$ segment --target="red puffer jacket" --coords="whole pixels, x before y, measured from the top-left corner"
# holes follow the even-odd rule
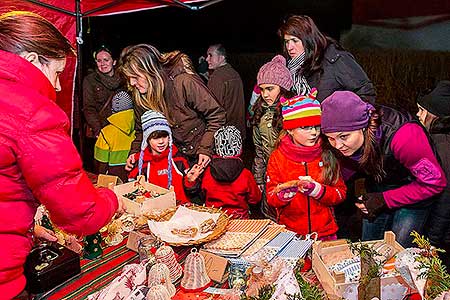
[[[316,149],[316,153],[296,153],[296,147],[292,142],[290,137],[287,136],[282,139],[280,147],[273,151],[268,162],[267,173],[267,182],[266,187],[268,204],[276,208],[278,217],[278,222],[285,225],[288,229],[296,232],[302,235],[313,232],[318,232],[319,238],[335,234],[338,228],[334,218],[332,206],[340,203],[345,199],[346,191],[346,186],[341,176],[335,186],[324,185],[325,191],[323,195],[320,199],[316,199],[297,192],[293,199],[289,202],[281,201],[274,192],[277,185],[296,179],[300,176],[310,176],[319,183],[323,182],[320,180],[323,166],[321,159],[321,152],[320,148]]]
[[[118,203],[115,194],[107,189],[96,190],[82,169],[82,163],[68,133],[69,121],[66,115],[54,102],[56,95],[55,90],[43,73],[29,62],[17,55],[8,52],[0,51],[0,217],[0,299],[11,299],[25,288],[25,278],[23,274],[23,264],[32,246],[31,233],[34,215],[39,204],[44,204],[51,214],[53,222],[66,231],[81,235],[91,234],[96,232],[109,221],[117,209]]]

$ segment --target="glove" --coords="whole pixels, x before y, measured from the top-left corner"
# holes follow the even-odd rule
[[[368,212],[368,217],[369,219],[373,219],[379,215],[387,206],[382,193],[369,193],[367,194],[362,196],[363,203],[365,206]]]
[[[313,180],[306,182],[305,181],[301,183],[300,193],[301,191],[305,196],[310,196],[316,199],[320,199],[322,197],[325,190],[323,186],[319,183]]]
[[[298,191],[298,187],[288,187],[290,188],[286,188],[277,193],[277,197],[282,201],[288,202],[292,200],[295,196]]]

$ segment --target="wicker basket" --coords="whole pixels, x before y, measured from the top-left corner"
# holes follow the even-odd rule
[[[226,230],[229,220],[229,216],[219,208],[200,206],[193,204],[185,207],[193,210],[201,212],[216,213],[220,213],[218,220],[214,229],[209,235],[204,238],[196,240],[183,243],[166,243],[172,246],[186,246],[199,245],[216,239],[222,235]],[[178,207],[174,207],[166,210],[157,216],[155,215],[146,215],[147,218],[158,222],[168,221],[175,213]]]

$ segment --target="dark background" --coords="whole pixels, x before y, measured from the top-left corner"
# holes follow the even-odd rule
[[[182,7],[168,7],[138,12],[102,17],[96,17],[84,19],[83,65],[85,69],[93,64],[92,53],[97,47],[103,44],[107,45],[114,51],[116,58],[120,54],[120,50],[126,46],[139,43],[148,43],[153,45],[163,52],[175,50],[180,50],[188,54],[195,62],[200,55],[204,55],[208,45],[219,42],[224,44],[229,53],[247,53],[276,52],[282,48],[277,34],[277,30],[283,19],[290,14],[305,14],[311,16],[322,31],[337,39],[341,30],[351,28],[351,0],[330,0],[310,1],[288,0],[225,0],[195,12]]]

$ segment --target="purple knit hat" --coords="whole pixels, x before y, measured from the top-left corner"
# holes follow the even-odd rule
[[[280,55],[276,55],[271,61],[263,65],[260,69],[257,76],[257,85],[266,84],[274,84],[279,86],[289,91],[292,88],[293,82],[289,69],[286,66],[286,59]]]
[[[370,111],[374,109],[372,105],[363,101],[359,96],[352,92],[348,91],[336,91],[321,103],[322,108],[321,123],[321,130],[323,133],[344,132],[352,131],[368,127],[370,115]]]

